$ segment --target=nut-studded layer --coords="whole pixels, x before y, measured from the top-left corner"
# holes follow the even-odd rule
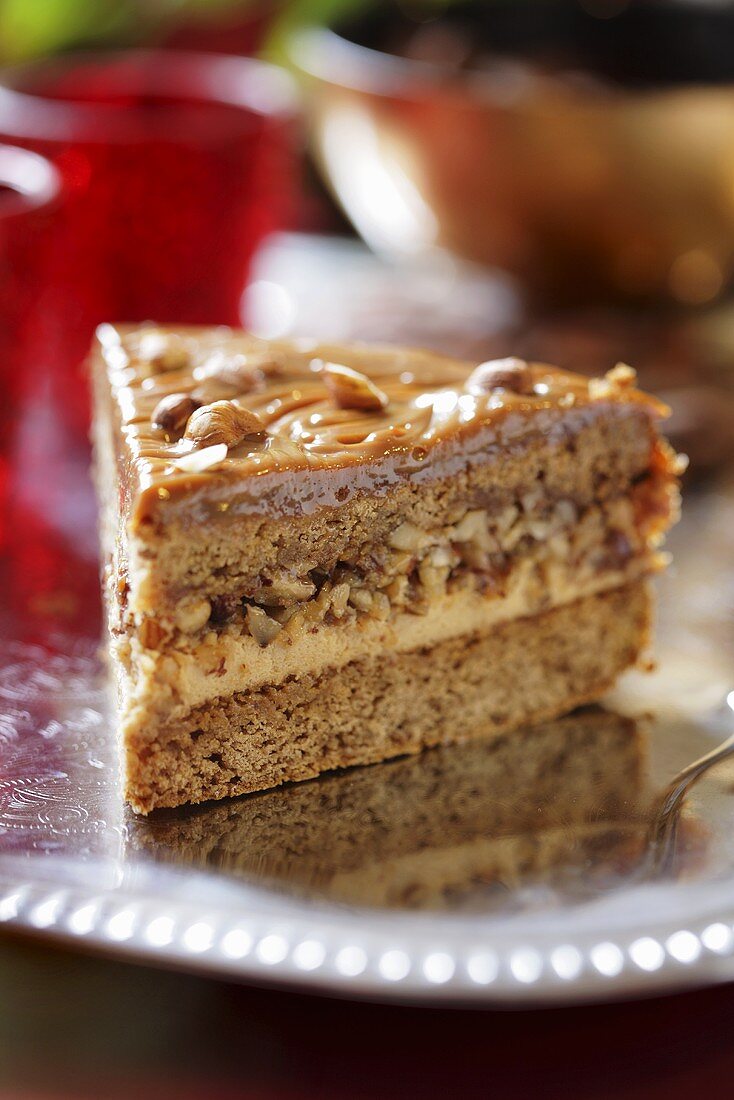
[[[150,524],[143,537],[129,543],[124,531],[111,541],[110,571],[116,588],[121,622],[155,648],[157,639],[180,627],[187,634],[209,625],[212,629],[245,613],[245,604],[274,608],[317,598],[325,580],[337,586],[348,572],[352,585],[373,595],[396,576],[426,573],[431,564],[441,571],[467,565],[483,576],[484,589],[507,571],[508,555],[516,558],[557,534],[569,535],[578,522],[588,533],[595,524],[601,559],[605,540],[624,535],[630,552],[644,552],[649,541],[655,542],[675,511],[674,483],[663,456],[656,465],[651,424],[641,409],[622,418],[610,413],[596,417],[559,445],[535,435],[509,455],[501,455],[452,476],[423,484],[409,481],[381,496],[364,494],[338,507],[326,507],[312,516],[284,518],[216,511],[215,505],[196,522],[173,515],[167,523]],[[408,545],[412,532],[420,545]],[[115,499],[108,496],[108,507],[115,508]]]
[[[426,616],[434,602],[444,596],[471,590],[484,602],[502,601],[512,593],[518,573],[528,567],[547,570],[547,605],[558,599],[549,575],[564,571],[562,602],[574,588],[579,596],[593,587],[608,587],[608,574],[623,578],[656,569],[654,521],[635,490],[595,503],[580,511],[570,498],[552,499],[536,488],[494,513],[484,509],[454,510],[455,522],[425,530],[406,520],[393,529],[383,541],[366,539],[352,560],[332,549],[327,562],[304,558],[287,570],[264,565],[255,578],[243,578],[239,589],[230,582],[226,592],[212,592],[212,585],[184,590],[176,600],[165,600],[146,613],[136,612],[125,589],[116,589],[112,603],[121,625],[144,650],[187,649],[212,631],[249,634],[261,645],[291,645],[303,634],[326,622],[390,621],[403,612]]]
[[[138,812],[248,792],[314,776],[327,769],[378,761],[434,745],[500,733],[526,723],[547,719],[601,695],[637,658],[649,639],[649,598],[644,581],[570,604],[536,617],[509,622],[484,635],[459,638],[428,649],[375,658],[215,700],[174,721],[142,721],[133,711],[125,726],[127,797]]]

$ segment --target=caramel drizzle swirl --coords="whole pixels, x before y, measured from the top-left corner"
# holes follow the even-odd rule
[[[143,486],[165,479],[185,476],[172,463],[192,446],[186,439],[172,440],[151,425],[151,415],[161,399],[172,393],[188,394],[208,402],[223,398],[238,401],[262,421],[266,433],[232,448],[217,470],[242,476],[270,471],[349,466],[401,451],[422,455],[437,441],[470,432],[513,411],[526,414],[543,407],[565,407],[595,401],[586,378],[540,364],[526,364],[530,382],[528,393],[501,389],[484,393],[467,384],[477,366],[424,352],[393,348],[337,347],[294,341],[263,342],[246,334],[219,329],[186,330],[169,335],[176,345],[168,367],[160,339],[156,344],[158,359],[152,366],[141,353],[146,341],[150,344],[150,329],[125,330],[104,326],[98,336],[122,416],[122,426]],[[341,408],[331,398],[321,373],[323,361],[337,362],[362,373],[375,382],[389,399],[386,408],[377,410]],[[255,387],[236,394],[230,378],[217,389],[216,379],[207,378],[205,396],[195,374],[196,369],[222,354],[256,362],[266,354],[272,366]],[[662,407],[626,384],[614,393],[614,399],[643,401],[660,414]],[[167,330],[154,329],[165,339]]]

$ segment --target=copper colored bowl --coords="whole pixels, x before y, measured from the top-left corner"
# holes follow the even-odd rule
[[[309,30],[294,39],[290,53],[308,88],[316,156],[335,194],[363,238],[375,249],[394,255],[417,254],[440,246],[472,261],[505,269],[545,298],[577,300],[606,297],[675,300],[693,305],[714,300],[729,283],[734,267],[734,83],[687,82],[662,86],[622,87],[610,81],[546,70],[532,63],[501,58],[481,72],[457,71],[372,50],[326,30]]]

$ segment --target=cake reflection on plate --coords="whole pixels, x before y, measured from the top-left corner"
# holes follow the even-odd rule
[[[316,780],[197,809],[162,811],[148,821],[130,820],[130,842],[160,860],[208,866],[262,883],[347,904],[416,909],[497,909],[548,901],[548,889],[579,900],[609,888],[641,868],[649,833],[651,808],[657,804],[647,777],[647,736],[643,724],[595,706],[557,720],[492,740],[438,748],[419,756],[328,775]]]

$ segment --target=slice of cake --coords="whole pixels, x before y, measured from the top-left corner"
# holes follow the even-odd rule
[[[633,371],[620,365],[599,381],[512,359],[478,365],[402,349],[262,341],[224,328],[178,330],[102,326],[94,354],[96,475],[100,499],[113,665],[117,675],[126,796],[138,812],[263,789],[336,767],[371,762],[552,717],[600,696],[643,653],[648,640],[650,610],[646,578],[662,565],[657,546],[677,511],[676,460],[657,432],[664,407],[635,390]]]

